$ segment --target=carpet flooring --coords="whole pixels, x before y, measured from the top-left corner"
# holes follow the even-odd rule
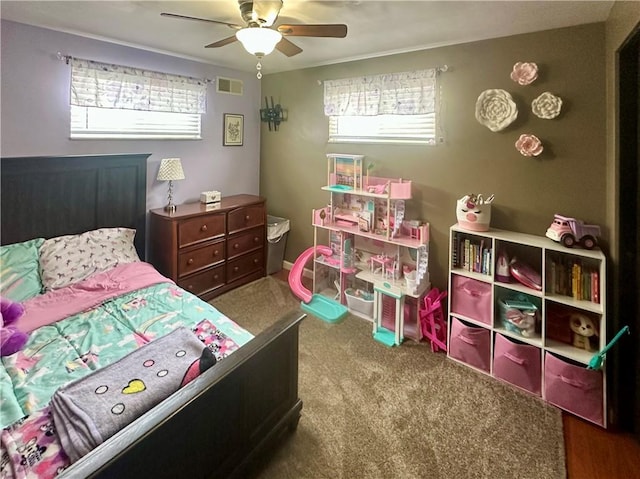
[[[258,479],[338,479],[411,478],[456,479],[473,478],[564,479],[566,475],[561,412],[538,399],[448,359],[444,353],[433,353],[427,344],[407,341],[398,347],[389,348],[371,339],[371,323],[350,315],[340,323],[329,324],[309,315],[302,323],[300,330],[299,376],[299,395],[304,404],[297,432],[284,437],[280,445],[261,466],[256,475]],[[257,334],[288,310],[298,308],[299,302],[290,292],[287,283],[270,277],[266,277],[214,299],[211,303],[252,333]]]

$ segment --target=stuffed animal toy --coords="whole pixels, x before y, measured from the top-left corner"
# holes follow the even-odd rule
[[[573,346],[588,351],[592,350],[591,342],[590,338],[593,336],[598,336],[598,332],[596,328],[596,325],[590,317],[577,313],[573,313],[570,317],[570,327],[573,334]]]
[[[21,349],[27,341],[28,335],[18,330],[16,324],[18,320],[24,312],[23,306],[19,303],[14,302],[4,298],[0,298],[0,356],[7,356],[15,353]]]

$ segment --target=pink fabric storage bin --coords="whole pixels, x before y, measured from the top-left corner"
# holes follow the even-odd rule
[[[541,352],[539,348],[529,345],[514,342],[500,334],[497,334],[495,339],[493,372],[494,376],[537,395],[541,395]]]
[[[471,326],[465,324],[456,318],[452,317],[449,347],[449,355],[453,358],[457,359],[484,371],[489,372],[490,368],[490,357],[491,335],[491,331],[481,327]]]
[[[582,366],[577,366],[566,362],[547,352],[545,356],[545,399],[549,402],[587,420],[603,425],[603,381],[602,372],[597,370],[588,370]]]
[[[492,299],[491,288],[491,284],[457,275],[454,275],[452,279],[451,304],[451,312],[456,313],[486,324],[491,324],[491,305]]]

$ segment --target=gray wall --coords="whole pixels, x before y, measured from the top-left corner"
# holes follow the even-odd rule
[[[167,185],[155,180],[161,157],[182,157],[186,180],[175,183],[174,199],[176,203],[198,200],[200,191],[215,189],[226,195],[241,193],[259,194],[259,156],[260,128],[259,124],[260,84],[253,73],[246,73],[96,40],[7,21],[1,21],[1,138],[0,149],[2,156],[16,156],[121,153],[151,153],[148,164],[147,207],[152,208],[161,207],[167,202]],[[208,108],[202,123],[202,140],[69,140],[69,93],[70,67],[55,57],[57,52],[76,57],[213,80],[217,75],[244,80],[244,96],[238,96],[215,93],[215,82],[208,86]],[[244,147],[222,147],[222,123],[223,113],[237,113],[245,115]]]
[[[605,245],[610,234],[607,218],[605,110],[605,24],[599,23],[350,62],[265,76],[262,86],[263,96],[271,96],[288,111],[288,121],[281,124],[278,132],[268,132],[263,125],[261,145],[261,193],[266,196],[272,213],[293,220],[285,258],[293,262],[301,251],[313,243],[310,211],[325,204],[329,197],[319,189],[326,183],[326,152],[365,154],[365,161],[376,162],[376,175],[412,179],[414,183],[414,198],[407,202],[407,218],[422,219],[431,223],[431,277],[435,286],[445,288],[447,284],[448,227],[455,222],[455,200],[470,192],[496,195],[493,208],[492,227],[543,235],[555,212],[603,225]],[[442,66],[451,67],[442,77],[443,125],[446,142],[433,147],[415,146],[327,144],[328,119],[323,115],[323,88],[318,84],[323,80]],[[488,88],[502,88],[512,93],[520,111],[518,119],[502,132],[493,133],[474,119],[475,104],[479,94]],[[545,90],[562,97],[564,104],[561,115],[555,120],[540,120],[530,112],[530,102]],[[540,66],[540,77],[528,87],[518,85],[508,76],[517,61],[534,61]],[[522,157],[513,145],[521,133],[533,133],[543,140],[545,152],[535,159]]]

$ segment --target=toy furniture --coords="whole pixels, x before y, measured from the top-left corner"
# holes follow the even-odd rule
[[[350,312],[372,322],[374,338],[387,345],[399,345],[406,337],[419,341],[423,338],[418,311],[423,297],[429,291],[428,256],[429,229],[427,224],[418,220],[405,218],[405,201],[411,199],[411,180],[364,176],[364,155],[327,154],[328,168],[327,185],[321,188],[329,193],[328,206],[313,210],[314,246],[330,243],[333,254],[331,258],[321,256],[314,259],[313,276],[313,292],[331,298],[337,297],[348,307]],[[336,295],[335,283],[339,284],[339,294]],[[407,281],[403,276],[405,272],[409,275]]]
[[[571,413],[603,427],[607,427],[607,369],[588,369],[595,348],[604,349],[607,335],[606,292],[606,258],[600,250],[570,249],[545,237],[494,229],[482,232],[471,231],[456,224],[450,228],[448,352],[450,358],[517,387]],[[501,267],[502,258],[517,258],[530,267],[532,281],[505,281],[505,270]]]
[[[347,309],[341,304],[333,299],[317,294],[313,294],[302,285],[302,278],[306,264],[317,252],[329,258],[333,253],[332,249],[326,246],[318,245],[307,249],[298,257],[290,271],[288,278],[289,285],[295,295],[302,300],[301,309],[327,322],[333,323],[338,321],[347,314]]]
[[[432,351],[436,352],[440,350],[447,352],[446,339],[446,324],[444,318],[443,307],[443,300],[447,295],[447,291],[440,292],[438,288],[434,288],[423,298],[423,302],[419,312],[423,336],[430,341]]]

